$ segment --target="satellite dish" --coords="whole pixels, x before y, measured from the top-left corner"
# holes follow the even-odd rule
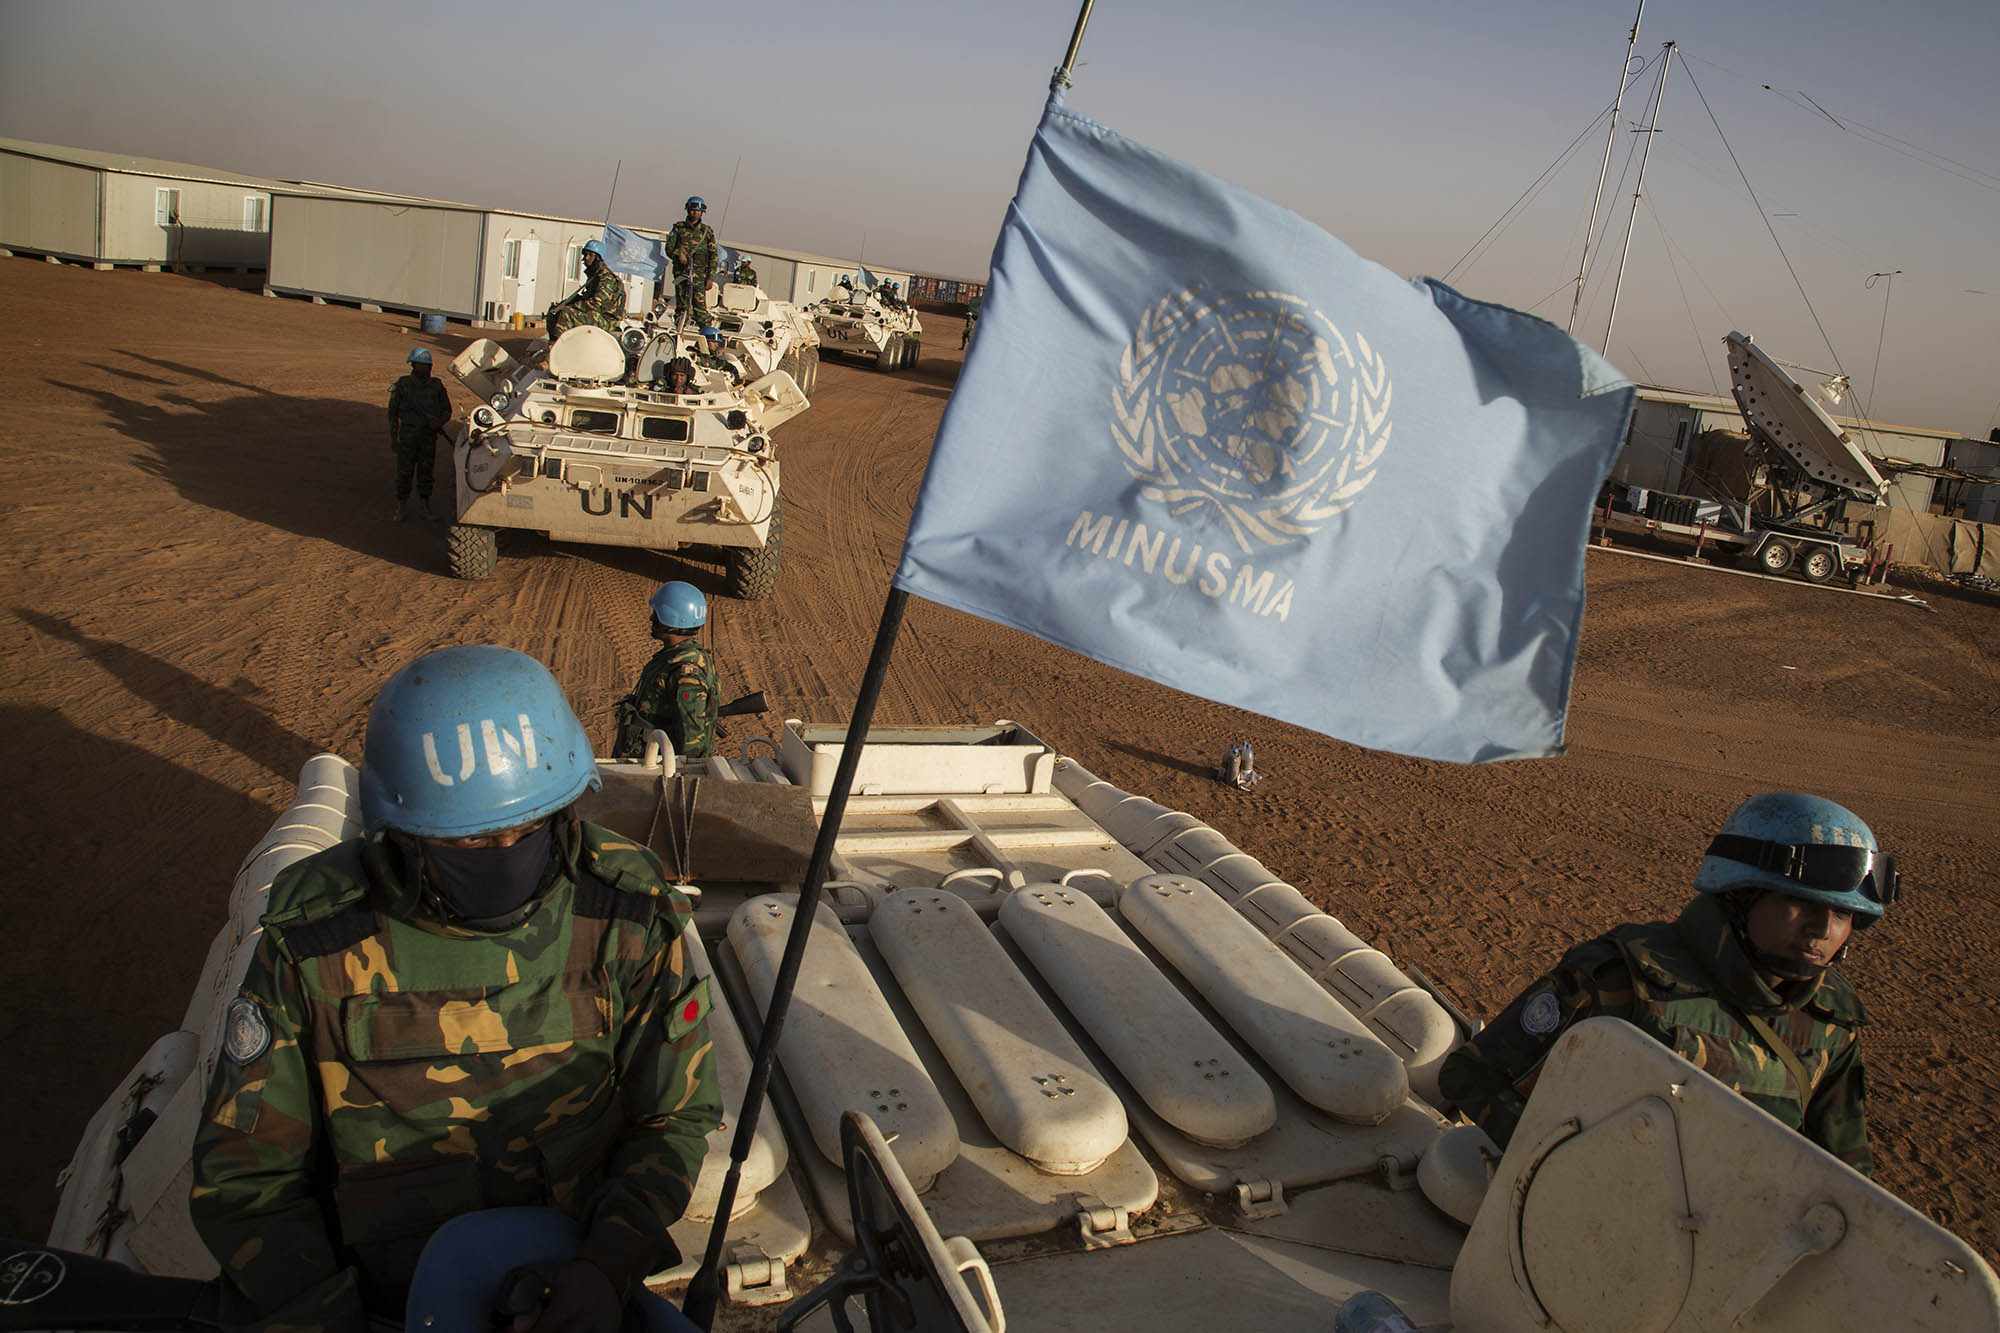
[[[625,371],[625,351],[617,336],[604,329],[589,325],[582,325],[566,330],[549,350],[548,370],[560,380],[587,380],[601,383],[620,379]]]
[[[1732,391],[1753,434],[1781,448],[1815,481],[1876,498],[1888,484],[1844,430],[1840,428],[1810,394],[1745,334],[1732,331],[1725,339],[1732,376]]]

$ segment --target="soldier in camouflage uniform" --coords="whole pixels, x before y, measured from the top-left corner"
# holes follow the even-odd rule
[[[367,834],[287,867],[270,888],[262,934],[227,1021],[195,1147],[191,1216],[221,1269],[224,1329],[368,1331],[370,1315],[399,1319],[420,1248],[440,1224],[463,1212],[506,1204],[551,1206],[578,1222],[581,1257],[554,1268],[544,1320],[578,1333],[614,1333],[622,1303],[645,1276],[679,1260],[667,1228],[686,1208],[721,1108],[708,1025],[710,984],[690,968],[687,899],[667,887],[651,851],[573,816],[572,802],[599,783],[587,736],[545,667],[513,650],[473,645],[422,656],[387,682],[368,719],[359,793]]]
[[[669,230],[665,246],[674,274],[677,321],[684,323],[691,318],[698,325],[706,325],[710,319],[706,302],[706,291],[716,272],[718,248],[714,231],[703,221],[706,205],[700,196],[692,196],[685,202],[686,216]]]
[[[545,318],[551,345],[568,329],[582,325],[592,325],[615,332],[625,311],[626,295],[623,281],[605,262],[605,246],[601,241],[594,239],[585,243],[582,254],[582,263],[585,275],[585,284],[569,297],[551,306]]]
[[[738,259],[733,280],[738,283],[755,286],[758,281],[758,276],[750,259],[746,256]]]
[[[708,326],[700,330],[701,345],[688,349],[687,355],[694,365],[704,369],[725,371],[734,382],[742,380],[742,368],[726,354],[722,331],[718,327]]]
[[[388,405],[389,443],[395,457],[395,503],[391,518],[397,522],[405,521],[407,500],[414,481],[417,494],[428,516],[437,517],[431,506],[437,434],[451,418],[451,406],[443,383],[432,375],[432,355],[428,349],[416,348],[408,355],[409,372],[393,384]]]
[[[665,732],[677,756],[706,757],[713,754],[721,689],[713,659],[696,637],[707,617],[706,599],[698,589],[678,580],[663,585],[650,600],[653,637],[665,645],[643,668],[636,690],[618,703],[619,733],[613,757],[638,760],[643,754],[646,735],[654,728]]]
[[[1842,955],[1852,930],[1868,928],[1898,894],[1897,874],[1866,825],[1842,806],[1801,793],[1775,792],[1752,798],[1733,812],[1703,858],[1695,883],[1697,896],[1673,923],[1628,924],[1574,948],[1444,1064],[1438,1078],[1443,1095],[1504,1147],[1512,1136],[1549,1050],[1564,1031],[1583,1018],[1608,1015],[1630,1022],[1865,1175],[1873,1170],[1865,1118],[1863,1061],[1857,1034],[1866,1018],[1851,985],[1830,965]]]

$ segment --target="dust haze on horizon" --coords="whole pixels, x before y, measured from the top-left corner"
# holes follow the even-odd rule
[[[1077,10],[1074,0],[706,6],[583,0],[560,11],[515,0],[417,5],[7,0],[0,4],[0,136],[573,217],[603,217],[616,171],[615,221],[665,227],[689,192],[704,194],[724,243],[780,246],[960,277],[980,277]],[[1877,420],[1985,436],[2000,420],[2000,158],[1990,127],[2000,123],[2000,7],[1987,0],[1928,0],[1892,7],[1847,0],[1649,0],[1635,53],[1577,336],[1601,343],[1663,42],[1678,43],[1632,239],[1609,358],[1636,381],[1728,395],[1721,335],[1741,328],[1782,361],[1852,377],[1850,408]],[[1068,105],[1124,134],[1293,209],[1380,264],[1567,323],[1582,238],[1636,0],[1376,3],[1259,0],[1233,7],[1182,0],[1102,0],[1091,17]],[[1496,235],[1481,238],[1583,136]]]

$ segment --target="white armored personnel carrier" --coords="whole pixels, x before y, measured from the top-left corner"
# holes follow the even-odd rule
[[[636,322],[617,335],[592,326],[570,329],[549,349],[546,367],[518,363],[497,343],[482,339],[467,347],[452,363],[452,372],[482,400],[459,429],[454,445],[455,519],[448,536],[451,573],[460,578],[481,579],[494,572],[503,530],[524,528],[560,541],[669,550],[694,548],[722,555],[729,595],[747,599],[769,598],[776,589],[782,542],[780,472],[774,430],[809,405],[798,383],[787,370],[745,366],[743,384],[726,371],[700,370],[690,393],[668,392],[667,368],[687,351],[695,336]]]
[[[772,299],[757,285],[731,282],[717,288],[710,310],[726,347],[743,360],[754,377],[783,369],[808,397],[815,390],[820,351],[820,339],[813,319],[804,311],[789,302]]]
[[[877,369],[886,371],[918,365],[922,355],[922,325],[914,308],[876,288],[858,292],[847,286],[810,308],[824,352],[871,360]]]
[[[1468,1027],[1440,997],[1209,826],[1102,780],[1015,723],[982,726],[874,729],[854,769],[823,900],[811,923],[771,1086],[727,1222],[717,1329],[777,1328],[849,1327],[810,1305],[877,1287],[875,1329],[1326,1329],[1357,1292],[1377,1291],[1425,1330],[2000,1330],[2000,1279],[1969,1246],[1637,1030],[1610,1018],[1579,1024],[1550,1054],[1508,1152],[1435,1109],[1435,1068]],[[605,788],[586,799],[585,815],[648,842],[700,896],[687,946],[719,996],[712,1022],[726,1115],[676,1238],[687,1261],[649,1284],[677,1298],[703,1251],[815,829],[832,793],[846,729],[791,721],[753,757],[599,765]],[[162,1037],[90,1122],[68,1174],[50,1244],[158,1274],[203,1279],[216,1271],[189,1224],[190,1145],[231,997],[255,942],[264,890],[282,866],[358,832],[357,771],[324,754],[305,765],[297,800],[246,859],[181,1029]],[[10,1260],[24,1290],[63,1258],[24,1248]]]

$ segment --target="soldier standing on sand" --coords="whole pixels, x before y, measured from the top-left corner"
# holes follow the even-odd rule
[[[674,274],[677,321],[685,323],[691,317],[699,327],[709,322],[705,290],[714,277],[717,263],[717,245],[715,233],[703,220],[707,204],[700,196],[690,196],[685,203],[686,217],[670,228],[665,246]]]
[[[720,700],[719,678],[712,657],[699,641],[697,632],[706,623],[707,605],[702,592],[683,581],[666,582],[650,599],[652,636],[664,645],[642,670],[636,689],[618,703],[619,734],[613,757],[621,759],[641,759],[648,731],[664,730],[676,754],[688,758],[707,757],[713,753]]]
[[[399,523],[406,519],[406,504],[413,482],[427,517],[439,517],[431,504],[434,479],[435,444],[438,433],[451,418],[451,406],[443,383],[432,375],[432,354],[428,349],[416,348],[408,356],[409,372],[393,384],[388,404],[389,444],[395,456],[395,505],[390,519]]]
[[[462,1212],[505,1205],[549,1206],[578,1222],[580,1257],[552,1267],[538,1333],[617,1333],[621,1308],[649,1275],[679,1261],[668,1228],[686,1209],[721,1109],[708,1021],[712,998],[682,942],[691,909],[649,850],[575,816],[573,802],[600,784],[588,739],[554,679],[538,661],[506,648],[466,645],[425,654],[389,679],[368,716],[359,784],[365,834],[287,867],[271,886],[256,951],[233,1001],[195,1144],[191,1217],[222,1271],[221,1328],[369,1333],[371,1317],[400,1320],[419,1251],[436,1228]]]
[[[1696,897],[1673,923],[1629,924],[1574,948],[1441,1066],[1442,1095],[1504,1147],[1513,1134],[1547,1053],[1564,1031],[1584,1018],[1607,1015],[1628,1021],[1865,1175],[1872,1175],[1858,1029],[1866,1020],[1852,986],[1830,966],[1843,955],[1852,931],[1869,928],[1899,895],[1898,874],[1863,821],[1832,801],[1792,791],[1755,796],[1735,809],[1707,850],[1695,878]]]

